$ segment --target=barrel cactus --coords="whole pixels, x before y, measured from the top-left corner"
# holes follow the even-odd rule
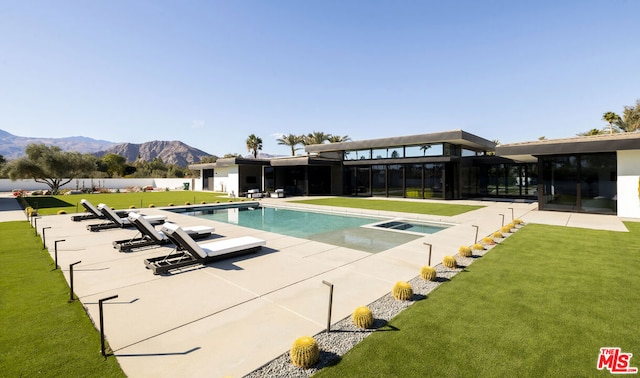
[[[149,208],[153,208],[156,206],[153,204],[149,204],[148,206]]]
[[[427,281],[433,281],[436,279],[437,275],[436,269],[430,266],[423,266],[421,269],[420,274],[422,278],[423,279]]]
[[[187,202],[186,200],[185,205],[191,205],[191,204],[188,200]]]
[[[359,328],[365,329],[373,327],[373,316],[371,310],[366,306],[361,306],[356,308],[352,315],[352,319],[354,324]]]
[[[500,239],[504,237],[502,233],[497,231],[493,233],[492,237],[495,239]]]
[[[295,340],[290,350],[290,357],[293,364],[299,367],[308,368],[316,364],[319,358],[319,348],[317,343],[313,337],[308,336],[304,336]]]
[[[501,227],[500,232],[503,234],[512,232],[511,231],[511,227],[509,227],[508,225],[506,226]]]
[[[484,248],[483,244],[477,243],[475,243],[472,247],[473,250],[481,251],[485,249]]]
[[[130,204],[129,209],[134,209],[137,207],[135,205],[131,205]]]
[[[468,246],[461,246],[459,249],[458,253],[463,257],[470,257],[472,254],[471,248]]]
[[[404,281],[398,281],[394,286],[392,292],[393,298],[400,300],[410,300],[413,296],[413,290],[411,286],[408,282]]]
[[[445,256],[443,259],[443,265],[448,268],[452,268],[452,269],[457,267],[457,262],[454,256]]]
[[[493,237],[486,237],[482,239],[482,243],[485,245],[491,245],[495,244],[495,239],[494,241]]]
[[[514,219],[513,222],[516,225],[522,225],[524,222],[520,219]]]
[[[57,210],[57,215],[60,215],[67,214],[65,210],[59,210],[58,212]]]

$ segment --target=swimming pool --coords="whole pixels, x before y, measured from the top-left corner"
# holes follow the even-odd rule
[[[204,207],[176,210],[182,213],[208,219],[280,234],[359,250],[374,253],[389,249],[416,239],[424,235],[413,232],[389,232],[388,230],[372,228],[370,225],[382,222],[380,218],[307,211],[270,207],[260,207],[242,206],[240,207]],[[432,231],[437,232],[440,228]]]

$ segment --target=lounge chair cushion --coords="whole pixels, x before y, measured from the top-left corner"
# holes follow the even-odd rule
[[[266,241],[261,239],[249,236],[244,236],[242,237],[232,238],[200,244],[200,246],[205,253],[207,257],[223,255],[227,253],[233,252],[265,245]]]

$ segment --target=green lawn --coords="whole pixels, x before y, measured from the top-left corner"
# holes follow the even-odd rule
[[[125,377],[114,357],[103,358],[100,352],[100,338],[99,333],[92,324],[79,301],[69,302],[69,288],[60,270],[54,270],[53,262],[48,253],[42,249],[42,242],[26,221],[0,223],[0,263],[3,269],[0,285],[0,361],[2,368],[1,376],[9,377],[55,376],[62,377]]]
[[[569,377],[610,376],[609,372],[595,369],[600,347],[620,347],[624,353],[634,353],[630,366],[640,366],[640,260],[640,223],[626,223],[631,233],[622,233],[540,225],[527,225],[431,294],[400,314],[389,323],[387,329],[392,331],[375,333],[346,354],[336,366],[321,370],[318,377],[454,377]]]
[[[374,210],[390,211],[447,216],[453,216],[484,207],[482,206],[477,206],[454,204],[444,202],[425,202],[405,201],[387,200],[339,197],[329,198],[300,200],[292,201],[293,202],[317,205],[333,206]]]
[[[172,204],[179,206],[187,203],[192,204],[237,201],[246,200],[237,198],[228,198],[226,193],[205,192],[195,191],[168,191],[164,192],[141,192],[119,193],[88,194],[46,196],[33,196],[24,198],[30,207],[37,208],[40,215],[46,215],[55,214],[62,209],[68,214],[85,211],[80,202],[81,199],[86,199],[96,206],[100,203],[104,203],[115,209],[124,209],[132,207],[141,208],[150,207],[150,205],[157,207],[163,207]]]

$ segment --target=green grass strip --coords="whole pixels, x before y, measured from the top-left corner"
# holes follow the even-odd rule
[[[68,214],[79,212],[79,213],[86,212],[80,203],[80,199],[86,199],[96,206],[100,203],[104,203],[115,209],[139,208],[175,206],[181,206],[186,204],[217,203],[239,201],[247,200],[243,198],[228,198],[226,193],[183,191],[167,191],[165,192],[139,192],[88,194],[83,194],[48,196],[33,196],[24,198],[28,206],[38,209],[38,215],[47,215],[56,214],[60,211],[64,211]]]
[[[470,211],[484,207],[482,206],[465,205],[446,203],[423,202],[409,201],[381,200],[377,199],[350,198],[345,197],[336,197],[332,198],[326,198],[290,201],[293,202],[317,205],[331,206],[374,210],[436,215],[445,216],[452,216],[461,214]]]
[[[631,366],[640,368],[640,275],[640,223],[627,223],[630,233],[613,232],[531,224],[526,226],[427,297],[395,317],[382,332],[376,332],[346,354],[336,366],[321,370],[318,377],[407,377],[412,376],[455,377],[565,377],[610,376],[609,370],[597,371],[596,366],[600,347],[620,347],[625,353],[633,353]]]
[[[79,301],[69,302],[69,288],[60,270],[54,270],[53,262],[47,251],[42,249],[41,240],[26,221],[6,222],[0,224],[0,264],[3,268],[0,286],[0,360],[2,367],[1,375],[8,377],[53,376],[112,377],[125,377],[114,356],[104,359],[100,352],[100,335],[88,317]]]

